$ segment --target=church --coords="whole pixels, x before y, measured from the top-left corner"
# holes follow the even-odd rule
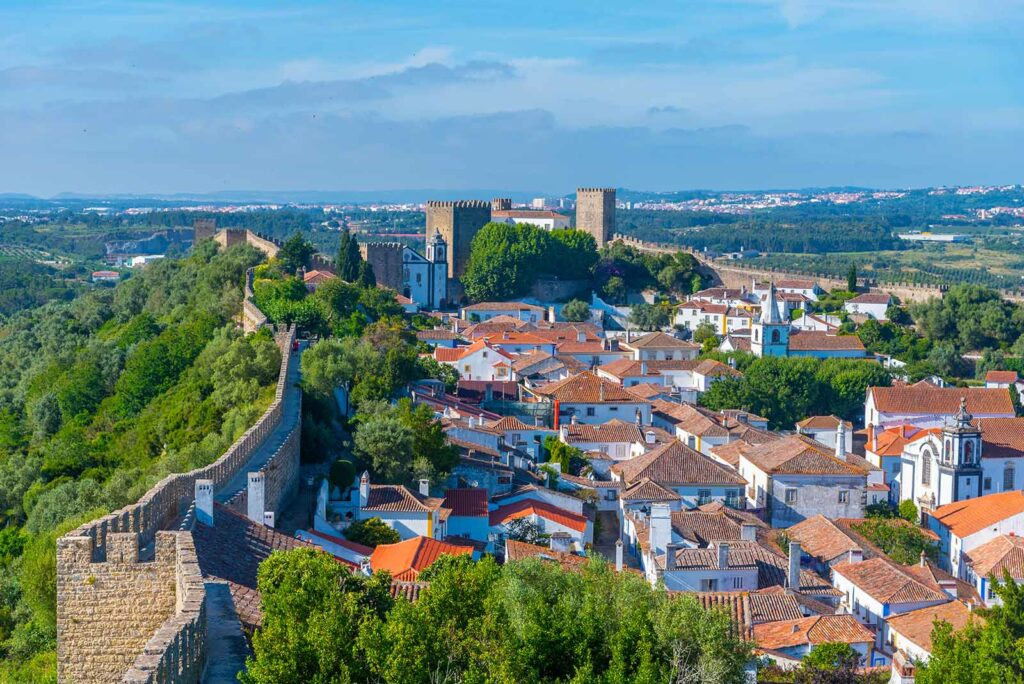
[[[405,245],[395,242],[373,242],[359,244],[362,257],[372,266],[378,284],[393,289],[401,295],[410,299],[420,308],[431,310],[444,308],[448,300],[448,245],[437,229],[426,241],[425,256]]]
[[[867,356],[866,350],[858,337],[854,335],[838,335],[823,331],[794,329],[789,321],[781,316],[775,284],[771,282],[760,306],[760,314],[751,326],[749,340],[738,340],[739,335],[735,333],[727,336],[720,348],[725,352],[747,347],[754,356],[805,356],[823,359],[832,358],[863,358]]]

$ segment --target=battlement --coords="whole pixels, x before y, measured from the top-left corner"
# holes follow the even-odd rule
[[[482,200],[457,200],[451,201],[429,200],[426,205],[429,208],[457,208],[480,209],[490,209],[491,205],[489,202]]]
[[[582,188],[577,188],[577,194],[582,193],[615,193],[617,189],[613,188],[584,187],[580,187]]]
[[[511,198],[495,198],[491,200],[491,206],[492,212],[497,211],[507,211],[512,209],[512,202]]]
[[[373,241],[375,242],[368,242],[360,243],[360,248],[373,249],[396,249],[401,250],[406,246],[399,242]]]

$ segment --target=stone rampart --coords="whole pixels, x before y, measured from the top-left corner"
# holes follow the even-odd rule
[[[258,421],[212,464],[189,472],[167,476],[147,492],[138,502],[80,527],[58,540],[58,678],[62,683],[97,684],[120,681],[131,666],[133,677],[153,677],[142,681],[185,683],[199,681],[191,675],[203,669],[203,631],[196,625],[195,600],[202,604],[202,595],[190,592],[194,585],[194,555],[190,532],[163,532],[177,527],[193,500],[196,480],[209,479],[220,488],[245,466],[255,451],[281,422],[289,366],[295,359],[291,352],[296,332],[294,326],[275,335],[283,357],[273,401]],[[297,478],[298,437],[293,444]]]

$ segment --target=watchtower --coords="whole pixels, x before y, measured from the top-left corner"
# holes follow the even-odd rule
[[[578,188],[577,193],[576,216],[576,228],[587,232],[593,235],[599,248],[610,242],[614,233],[615,225],[616,193],[615,188]]]
[[[460,201],[428,201],[426,209],[426,235],[430,236],[438,230],[448,246],[448,277],[459,278],[465,273],[470,254],[470,245],[473,238],[480,229],[491,220],[491,203],[478,200],[464,200]]]

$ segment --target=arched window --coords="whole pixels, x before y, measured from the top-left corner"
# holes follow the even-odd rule
[[[921,481],[922,485],[930,486],[931,482],[931,470],[933,455],[931,449],[926,448],[922,450],[921,477]]]
[[[1008,465],[1004,468],[1003,479],[1003,491],[1010,491],[1014,489],[1015,471],[1012,465]]]
[[[952,445],[952,441],[947,439],[944,444],[943,461],[944,463],[949,464],[951,461],[951,455]]]
[[[758,328],[754,328],[754,341],[757,342],[759,341],[759,332],[760,332]]]
[[[965,441],[963,452],[963,459],[965,464],[969,464],[973,463],[974,457],[974,445],[973,441]]]
[[[772,343],[775,344],[779,343],[781,338],[779,330],[776,329],[772,331]]]

